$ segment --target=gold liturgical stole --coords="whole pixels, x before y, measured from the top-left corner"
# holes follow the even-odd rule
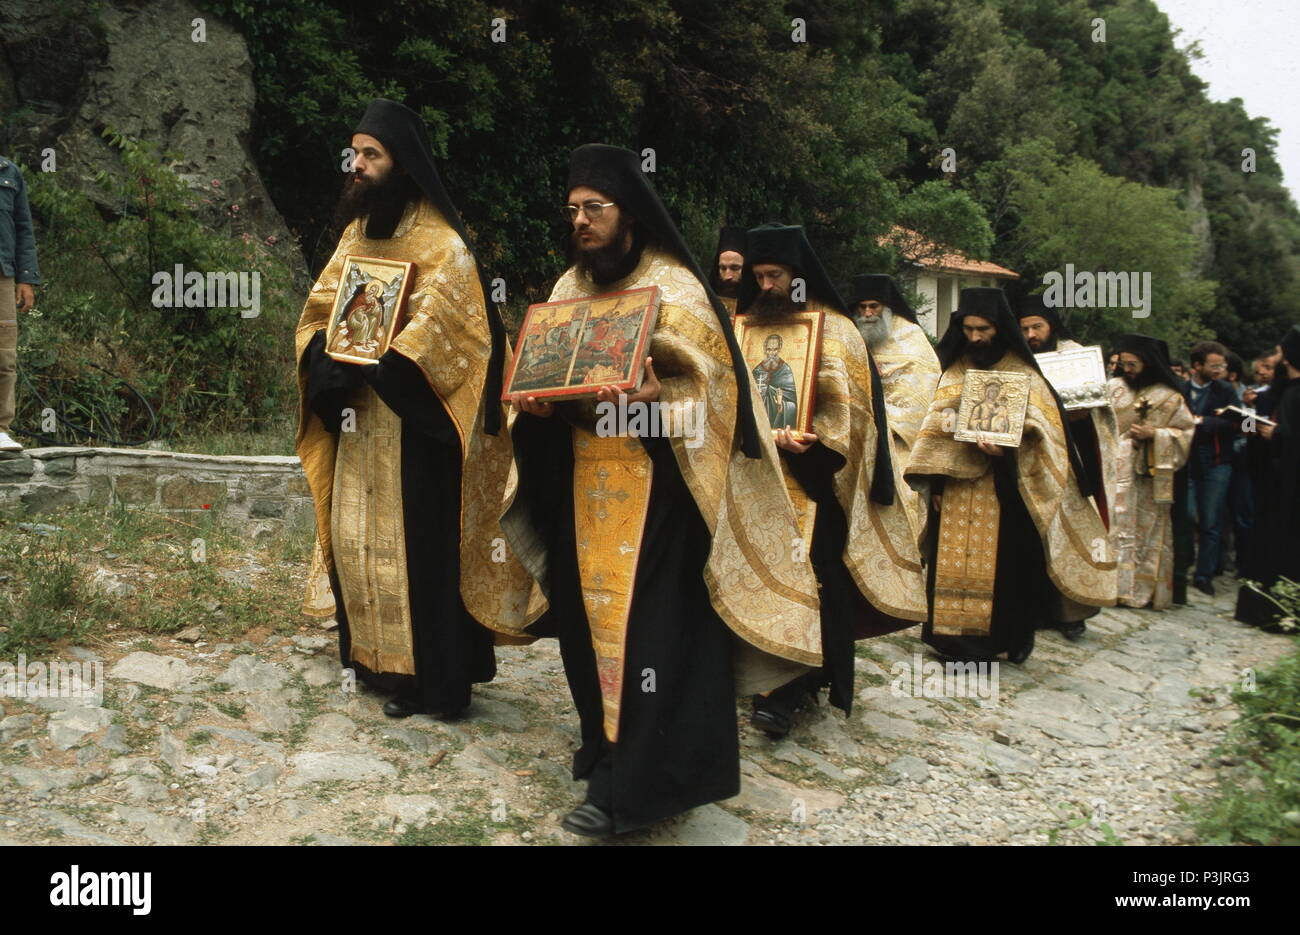
[[[367,386],[362,386],[350,402],[355,411],[355,431],[340,431],[333,480],[331,532],[336,569],[343,596],[351,639],[351,658],[374,672],[415,674],[407,572],[401,476],[401,419]]]
[[[576,427],[573,431],[574,468],[573,491],[578,568],[603,701],[605,735],[611,743],[617,740],[622,689],[624,680],[627,627],[649,500],[653,463],[638,439],[623,436],[601,437]]]
[[[975,480],[948,479],[942,499],[935,584],[933,632],[940,635],[959,636],[986,636],[990,632],[997,558],[1000,509],[991,469]]]

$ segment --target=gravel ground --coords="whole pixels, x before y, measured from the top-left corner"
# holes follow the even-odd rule
[[[0,699],[0,843],[151,844],[587,844],[557,828],[560,817],[583,797],[567,770],[578,733],[554,643],[500,649],[498,679],[478,689],[469,718],[451,723],[421,716],[395,722],[381,715],[382,697],[342,685],[332,632],[306,627],[293,637],[251,635],[241,643],[208,645],[196,631],[147,644],[129,640],[69,648],[60,660],[104,664],[103,704],[78,698]],[[1111,608],[1089,622],[1089,635],[1077,644],[1046,631],[1025,666],[1002,664],[982,682],[941,685],[917,630],[859,644],[857,698],[851,718],[824,704],[801,713],[791,737],[775,743],[742,722],[742,794],[617,842],[631,844],[1088,844],[1113,839],[1128,845],[1195,843],[1195,835],[1178,804],[1207,795],[1222,764],[1212,751],[1237,713],[1227,694],[1249,668],[1266,667],[1286,652],[1289,642],[1230,621],[1232,595],[1212,599],[1193,592],[1191,605],[1161,613]]]

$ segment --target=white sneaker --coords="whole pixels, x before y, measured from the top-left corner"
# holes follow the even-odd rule
[[[24,447],[5,432],[0,432],[0,451],[9,452],[21,452]]]

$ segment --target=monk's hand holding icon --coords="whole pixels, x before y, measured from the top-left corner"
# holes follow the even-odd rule
[[[648,356],[645,361],[645,370],[640,387],[634,393],[626,394],[616,386],[608,385],[602,386],[597,392],[596,397],[599,402],[616,402],[621,395],[627,395],[627,404],[652,402],[658,400],[661,392],[661,384],[654,371],[652,364],[653,358]]]
[[[541,417],[550,417],[555,409],[552,403],[538,400],[534,397],[522,392],[511,393],[511,404],[516,412],[522,412]]]
[[[981,436],[977,441],[977,445],[980,451],[990,456],[1003,456],[1002,448],[996,444],[988,441]]]
[[[804,433],[788,428],[774,429],[774,440],[778,447],[793,453],[803,453],[810,449],[819,439],[814,433]]]

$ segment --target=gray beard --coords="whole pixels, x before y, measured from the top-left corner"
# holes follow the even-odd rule
[[[885,307],[879,317],[873,321],[868,319],[855,317],[855,323],[859,331],[869,348],[877,348],[888,340],[892,323],[892,310]]]

